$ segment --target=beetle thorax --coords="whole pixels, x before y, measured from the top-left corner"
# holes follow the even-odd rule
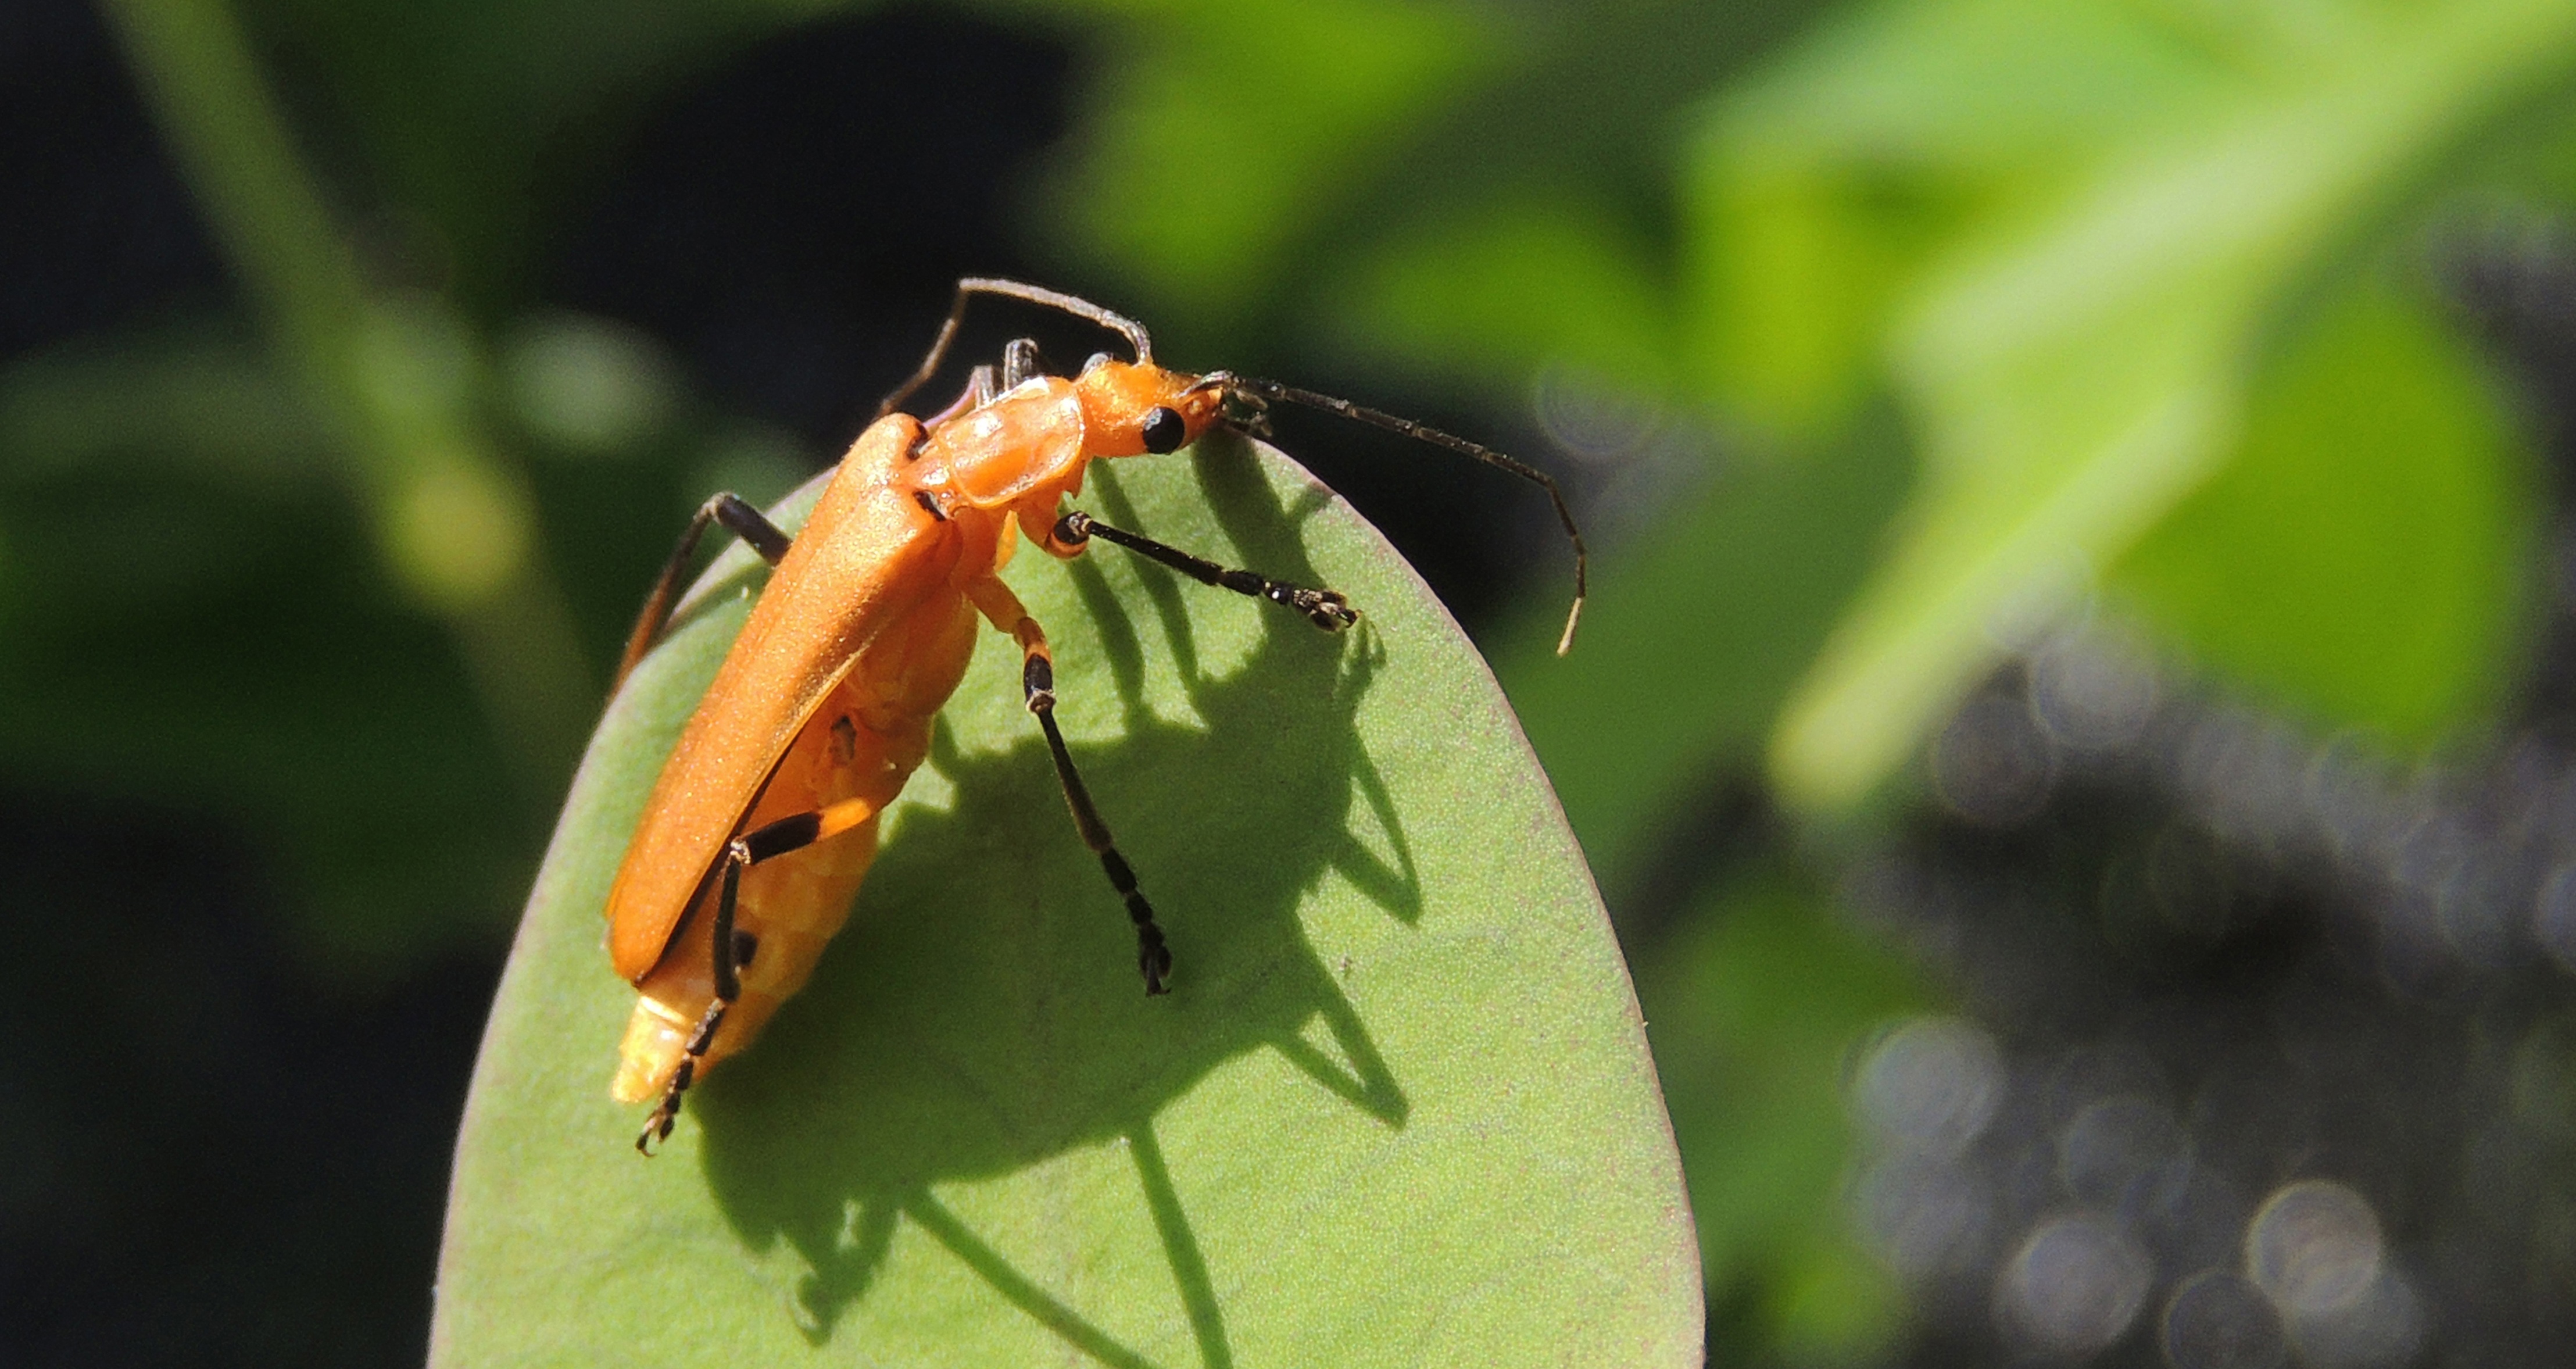
[[[1077,486],[1086,461],[1083,408],[1070,380],[1040,375],[930,430],[914,466],[920,487],[967,506],[992,509],[1015,504],[1047,488]]]

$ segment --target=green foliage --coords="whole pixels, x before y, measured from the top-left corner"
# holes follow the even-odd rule
[[[1849,802],[1886,774],[2007,641],[2061,608],[2090,574],[2116,559],[2219,465],[2244,412],[2246,379],[2267,317],[2322,258],[2420,184],[2454,142],[2503,110],[2567,58],[2576,17],[2557,4],[2499,0],[2349,15],[2337,29],[2292,35],[2252,25],[2209,35],[2217,57],[2203,82],[2178,82],[2121,137],[2086,146],[2076,159],[2040,154],[2021,195],[1960,233],[1898,309],[1885,339],[1890,363],[1921,421],[1926,477],[1905,536],[1784,718],[1773,758],[1786,793],[1807,803]],[[1960,75],[2007,81],[2022,37],[2007,26],[1946,28]],[[2122,65],[2104,60],[2063,74],[2076,90],[2118,87]],[[2168,48],[2176,37],[2169,24],[2132,20],[2130,43]],[[1987,152],[2010,160],[2023,130],[2001,118]],[[1874,37],[1901,49],[1922,36],[1899,24]],[[1864,65],[1882,60],[1875,42],[1850,55]]]
[[[221,812],[258,841],[292,895],[294,943],[313,967],[366,982],[392,976],[464,939],[497,937],[523,875],[525,829],[554,799],[511,805],[513,771],[449,645],[434,629],[381,606],[396,595],[331,478],[336,451],[274,367],[238,333],[194,328],[30,358],[0,379],[0,764],[21,784],[103,792],[142,809]],[[77,918],[77,895],[58,907]]]
[[[1712,83],[1782,16],[1687,22],[1654,6],[1625,7],[1589,31],[1550,7],[1518,12],[1417,92],[1451,91],[1444,112],[1396,127],[1408,105],[1345,93],[1334,165],[1299,160],[1303,107],[1274,103],[1218,121],[1172,78],[1107,82],[1084,140],[1093,159],[1140,145],[1119,130],[1150,126],[1163,147],[1204,133],[1258,168],[1305,166],[1298,214],[1194,217],[1189,251],[1094,233],[1084,239],[1174,299],[1209,300],[1217,263],[1273,262],[1288,274],[1226,286],[1233,309],[1295,299],[1294,323],[1396,364],[1517,391],[1548,367],[1575,371],[1719,422],[1794,461],[1879,463],[1895,431],[1880,418],[1891,396],[1925,470],[1896,547],[1800,685],[1771,746],[1776,773],[1794,800],[1843,806],[1883,781],[1997,650],[2107,574],[2256,431],[2284,315],[2339,263],[2383,258],[2423,221],[2412,209],[2496,157],[2570,60],[2564,11],[2536,0],[2332,7],[2301,21],[2282,11],[1984,0],[1848,5],[1751,80]],[[2345,658],[2319,670],[2405,671],[2418,683],[2352,686],[2418,694],[2408,735],[2432,736],[2473,708],[2503,646],[2502,619],[2475,613],[2416,665]],[[1331,86],[1294,81],[1295,55],[1333,25],[1340,48],[1396,61],[1389,8],[1301,13],[1287,56],[1238,47],[1227,59],[1248,90],[1297,83],[1305,100],[1334,98]],[[1609,103],[1660,100],[1661,137],[1632,122],[1615,150],[1552,77],[1626,63],[1638,74]],[[2512,489],[2524,458],[2511,427],[2473,385],[2457,401],[2481,438],[2448,458],[2471,487]],[[1728,754],[1741,730],[1722,684],[1739,669],[1715,651],[1681,727],[1687,755]],[[1597,602],[1641,598],[1678,625],[1697,599],[1759,593],[1757,585],[1700,567],[1657,591],[1607,578]],[[1074,162],[1068,221],[1097,225],[1132,203],[1144,180]],[[2518,533],[2462,523],[2461,594],[2493,587]],[[2186,636],[2190,653],[2265,681],[2280,673]],[[1758,578],[1846,586],[1831,553],[1820,573],[1764,566]],[[1596,820],[1575,801],[1576,827],[1617,850],[1632,823]],[[1663,178],[1674,218],[1640,217],[1638,181]],[[1828,548],[1874,531],[1846,518],[1800,530]],[[1650,771],[1624,805],[1647,814],[1668,790]],[[2307,517],[2344,526],[2358,490]],[[1694,85],[1661,75],[1686,50],[1702,73]],[[1618,750],[1632,728],[1602,726],[1586,740]],[[1632,751],[1675,754],[1655,727]],[[1640,39],[1648,11],[1666,23],[1661,43]],[[1680,539],[1694,511],[1646,537]],[[1515,694],[1552,686],[1515,669]],[[1444,11],[1418,6],[1408,34]],[[2192,574],[2231,574],[2224,555]]]
[[[2500,676],[2493,664],[2513,652],[2530,537],[2531,473],[2490,380],[2438,313],[2374,273],[2345,282],[2305,317],[2253,385],[2235,458],[2130,554],[2111,583],[2208,664],[2325,724],[2368,727],[2394,740],[2427,744],[2490,702]]]
[[[1513,385],[1550,366],[1576,369],[1594,383],[1641,395],[1662,392],[1672,371],[1670,312],[1656,294],[1643,247],[1628,228],[1580,195],[1552,187],[1509,190],[1494,201],[1390,235],[1370,258],[1338,282],[1324,311],[1361,351],[1405,365]]]
[[[1391,132],[1424,115],[1488,60],[1492,36],[1455,10],[1381,0],[1331,0],[1327,3],[1169,6],[1113,30],[1122,38],[1078,151],[1066,167],[1071,186],[1059,192],[1060,212],[1078,245],[1114,260],[1152,262],[1155,280],[1175,307],[1202,316],[1238,305],[1275,271],[1284,248],[1336,207],[1316,191],[1381,173]]]
[[[596,918],[651,779],[743,616],[751,569],[737,552],[603,721],[538,883],[477,1072],[452,1199],[433,1363],[781,1363],[827,1349],[894,1361],[1024,1363],[1081,1353],[1110,1365],[1332,1360],[1338,1364],[1693,1363],[1700,1347],[1699,1279],[1670,1142],[1615,942],[1545,783],[1479,660],[1401,561],[1341,504],[1287,463],[1213,441],[1195,454],[1095,475],[1101,514],[1221,558],[1344,588],[1369,616],[1345,638],[1111,553],[1065,565],[1023,556],[1008,576],[1056,643],[1061,717],[1088,782],[1162,913],[1178,962],[1170,998],[1140,993],[1125,919],[1069,824],[1007,649],[988,643],[942,721],[931,767],[909,786],[849,927],[758,1046],[695,1090],[680,1133],[651,1164],[626,1144],[639,1118],[603,1092],[632,993],[605,967]]]
[[[1673,809],[1715,766],[1754,758],[1780,700],[1815,654],[1838,608],[1867,570],[1880,532],[1904,495],[1904,473],[1890,445],[1858,443],[1827,458],[1748,464],[1711,481],[1632,542],[1600,558],[1579,644],[1567,658],[1553,656],[1554,637],[1537,628],[1514,637],[1499,660],[1506,685],[1567,806],[1570,820],[1612,890],[1638,867]]]

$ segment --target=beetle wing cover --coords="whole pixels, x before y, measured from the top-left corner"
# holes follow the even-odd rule
[[[946,587],[959,548],[953,538],[922,535],[934,522],[890,477],[920,431],[917,422],[897,414],[863,433],[770,581],[662,771],[606,903],[610,949],[615,972],[633,982],[652,971],[721,852],[738,830],[784,753],[812,714],[858,663],[870,642],[929,595]]]

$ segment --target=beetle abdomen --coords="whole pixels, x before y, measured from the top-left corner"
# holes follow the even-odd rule
[[[891,802],[926,756],[935,707],[952,692],[974,645],[974,619],[961,598],[943,605],[935,598],[861,660],[798,734],[739,831],[851,799],[863,799],[878,809]],[[737,948],[751,952],[740,968],[741,991],[703,1059],[702,1068],[750,1046],[777,1008],[802,988],[829,940],[840,931],[877,850],[878,819],[873,815],[853,829],[750,867],[741,876],[736,907]],[[705,929],[717,894],[721,866],[693,903],[662,961],[641,981],[611,1092],[620,1102],[635,1103],[656,1095],[666,1086],[713,994],[712,944]]]
[[[826,943],[840,928],[877,849],[877,822],[873,816],[854,829],[744,870],[736,907],[737,953],[750,952],[740,969],[741,991],[705,1056],[708,1065],[749,1045],[778,1006],[802,987]],[[717,884],[712,880],[688,912],[667,954],[640,985],[611,1092],[621,1102],[640,1102],[665,1088],[697,1023],[713,999],[712,945],[705,930]],[[860,794],[865,762],[876,760],[885,740],[856,725],[845,687],[806,727],[748,819],[745,829]]]

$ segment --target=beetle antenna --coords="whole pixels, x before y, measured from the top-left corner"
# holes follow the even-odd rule
[[[931,379],[940,368],[960,326],[970,297],[980,294],[1013,298],[1062,311],[1121,335],[1132,347],[1139,365],[1151,364],[1151,341],[1143,324],[1079,297],[1030,284],[1005,279],[961,277],[949,311],[929,351],[913,375],[881,402],[871,422],[893,412]]]
[[[1561,656],[1570,651],[1587,593],[1587,555],[1574,518],[1557,482],[1548,473],[1484,446],[1404,418],[1333,397],[1267,380],[1228,376],[1228,388],[1259,403],[1283,401],[1319,409],[1434,445],[1502,470],[1539,485],[1548,496],[1574,551],[1576,584],[1573,599],[1556,652]]]

